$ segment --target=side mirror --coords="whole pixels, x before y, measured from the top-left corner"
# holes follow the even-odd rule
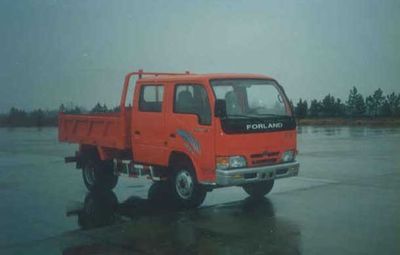
[[[221,99],[217,99],[215,102],[215,109],[214,107],[215,113],[215,117],[223,118],[227,116],[226,107],[226,101]]]

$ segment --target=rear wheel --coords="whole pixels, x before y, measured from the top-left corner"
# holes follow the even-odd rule
[[[207,191],[202,185],[198,183],[192,164],[187,162],[180,162],[173,165],[173,170],[174,170],[171,182],[170,181],[172,192],[172,197],[177,206],[181,208],[195,208],[202,204],[206,196]]]
[[[112,190],[116,185],[118,181],[118,176],[114,174],[113,167],[113,162],[109,160],[105,161],[97,160],[87,160],[82,170],[82,174],[85,185],[90,191],[101,189],[106,190]]]
[[[262,198],[272,190],[274,184],[274,180],[270,180],[266,181],[258,182],[254,183],[250,183],[243,186],[243,188],[248,195],[255,198]]]

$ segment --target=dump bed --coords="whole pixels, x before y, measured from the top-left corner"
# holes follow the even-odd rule
[[[69,114],[59,113],[59,140],[63,142],[77,143],[85,145],[92,145],[124,150],[125,149],[130,148],[130,141],[128,133],[130,121],[129,119],[130,111],[125,111],[125,112],[93,114]]]

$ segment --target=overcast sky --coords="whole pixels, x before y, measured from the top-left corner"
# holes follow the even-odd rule
[[[0,0],[0,112],[6,112],[12,105],[27,109],[38,108],[56,108],[62,103],[72,102],[87,107],[93,106],[97,101],[111,105],[118,105],[124,73],[141,68],[148,71],[179,71],[190,70],[197,73],[220,72],[260,73],[272,76],[282,83],[290,98],[320,98],[330,93],[345,100],[352,85],[365,95],[370,94],[379,86],[386,92],[400,92],[400,0],[339,0],[325,1],[321,0],[231,1],[172,1],[74,0],[68,1],[46,0]]]

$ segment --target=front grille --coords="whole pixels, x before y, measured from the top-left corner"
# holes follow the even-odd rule
[[[273,164],[277,162],[277,159],[275,158],[271,158],[273,159],[268,159],[254,160],[252,161],[253,165],[266,164],[264,165]]]
[[[267,151],[262,153],[256,154],[251,154],[250,157],[254,159],[256,158],[271,157],[278,156],[279,154],[279,152],[267,152]]]
[[[265,152],[253,154],[250,155],[252,165],[257,166],[267,165],[271,165],[277,163],[278,161],[279,151],[265,151]]]

